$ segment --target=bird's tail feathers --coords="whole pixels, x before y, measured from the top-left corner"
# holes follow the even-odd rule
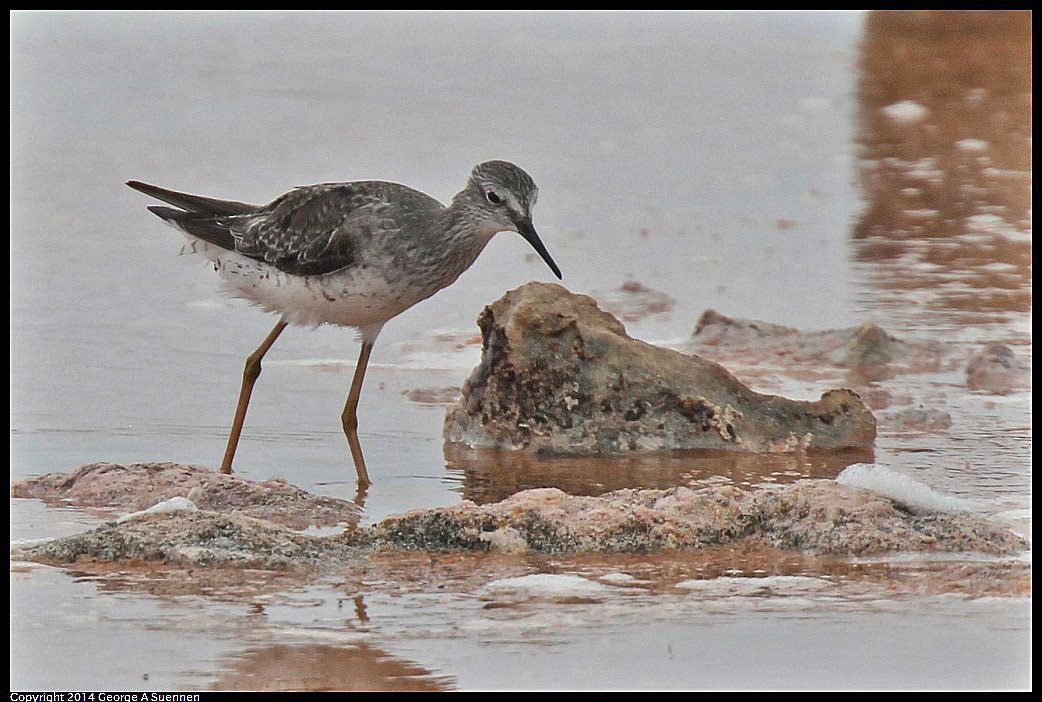
[[[127,182],[127,186],[188,212],[213,215],[228,216],[246,214],[258,209],[258,205],[234,201],[217,199],[175,191],[138,181],[131,180]],[[153,208],[149,209],[155,212]]]

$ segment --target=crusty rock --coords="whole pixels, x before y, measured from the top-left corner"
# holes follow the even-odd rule
[[[210,511],[179,511],[143,515],[133,519],[107,524],[87,532],[29,547],[20,556],[32,560],[50,563],[73,563],[81,559],[112,561],[149,561],[172,565],[224,566],[268,570],[318,568],[337,557],[345,558],[343,552],[335,549],[336,543],[312,537],[268,521],[236,514],[222,514]]]
[[[768,543],[778,548],[820,554],[844,555],[906,551],[976,551],[995,554],[1012,554],[1027,546],[1017,535],[970,512],[937,507],[938,501],[905,505],[851,484],[818,479],[746,490],[729,485],[699,488],[621,489],[597,497],[569,495],[555,488],[527,489],[497,503],[478,505],[466,500],[455,506],[412,511],[387,518],[372,527],[352,527],[326,536],[303,533],[274,522],[279,510],[268,511],[266,520],[248,516],[230,502],[210,502],[206,509],[138,513],[77,535],[19,548],[16,557],[59,565],[79,562],[151,562],[179,568],[206,566],[324,574],[360,562],[374,554],[393,549],[563,553],[638,553],[676,549],[694,549],[749,542]],[[90,477],[106,466],[104,473],[120,474],[114,464],[92,464],[70,474],[50,474],[44,483],[86,489]],[[167,485],[207,471],[189,466],[167,463],[146,465],[154,485]],[[123,506],[129,501],[115,489],[90,492],[93,507]],[[318,504],[323,499],[300,490],[302,504]],[[130,466],[127,476],[146,468]],[[116,503],[101,502],[103,494]]]
[[[528,283],[485,308],[479,318],[483,341],[482,361],[463,386],[461,398],[446,412],[445,439],[477,447],[493,447],[574,454],[702,448],[763,452],[872,446],[877,427],[871,411],[852,390],[830,390],[813,403],[753,392],[717,363],[631,339],[618,319],[600,309],[592,298],[572,293],[557,284]]]
[[[456,506],[414,511],[386,519],[359,536],[372,545],[428,550],[465,549],[553,552],[642,552],[663,549],[699,548],[757,538],[783,548],[823,554],[848,555],[901,551],[974,551],[1009,554],[1025,547],[1023,540],[973,514],[914,513],[885,498],[829,480],[803,480],[793,484],[747,491],[729,485],[697,489],[678,487],[661,490],[620,490],[597,497],[570,496],[554,488],[526,490],[498,503],[480,506],[466,501]]]
[[[17,482],[12,485],[12,497],[37,498],[51,504],[68,504],[110,511],[134,512],[149,508],[161,501],[176,497],[188,497],[200,510],[239,513],[299,529],[311,526],[331,526],[358,521],[359,507],[352,502],[309,493],[277,477],[258,483],[234,474],[223,474],[204,467],[173,463],[145,463],[124,465],[100,462],[83,465],[72,473],[53,473]]]
[[[80,561],[143,561],[175,566],[210,566],[322,573],[362,561],[370,554],[391,549],[439,551],[454,550],[559,553],[638,553],[675,549],[697,549],[752,540],[806,553],[845,555],[908,551],[974,551],[992,554],[1012,554],[1027,546],[1018,536],[973,514],[914,511],[868,491],[829,480],[802,480],[792,484],[747,490],[725,485],[704,488],[622,489],[598,497],[572,496],[554,488],[529,489],[496,503],[480,506],[466,500],[455,506],[412,511],[387,518],[372,527],[353,528],[330,536],[308,535],[262,519],[210,511],[182,511],[147,514],[102,526],[85,533],[26,547],[16,554],[22,559],[62,564]]]

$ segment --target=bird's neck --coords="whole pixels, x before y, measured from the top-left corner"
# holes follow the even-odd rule
[[[465,194],[462,193],[452,200],[451,205],[442,209],[437,216],[443,218],[440,225],[431,229],[439,232],[436,238],[429,241],[427,245],[427,267],[434,275],[433,286],[439,288],[448,285],[472,265],[496,231],[496,226],[486,220]]]
[[[477,254],[481,251],[495,233],[499,232],[499,227],[485,216],[483,208],[478,204],[474,202],[474,198],[469,190],[464,190],[455,196],[451,204],[446,210],[447,225],[445,229],[458,245],[466,247],[477,247]]]

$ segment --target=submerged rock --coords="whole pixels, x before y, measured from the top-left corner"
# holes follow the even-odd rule
[[[418,404],[431,405],[449,405],[459,397],[459,388],[456,386],[444,386],[436,388],[431,387],[403,390],[401,394],[409,400]]]
[[[767,322],[729,317],[708,309],[699,320],[692,337],[692,349],[707,355],[725,355],[744,365],[768,364],[797,369],[813,369],[823,365],[847,370],[850,376],[859,382],[883,379],[899,373],[935,372],[942,367],[944,346],[937,341],[907,341],[898,339],[871,321],[852,328],[806,331]]]
[[[53,473],[17,482],[12,485],[12,497],[37,498],[51,504],[63,504],[101,509],[110,512],[131,512],[151,509],[156,503],[176,497],[188,498],[200,511],[234,512],[298,529],[310,526],[328,526],[357,522],[360,508],[354,503],[334,498],[311,494],[277,477],[258,483],[234,474],[222,474],[204,467],[173,463],[145,463],[124,465],[100,462],[83,465],[73,473]]]
[[[196,565],[275,570],[324,568],[327,562],[347,559],[344,548],[336,549],[337,543],[309,536],[269,521],[236,514],[225,514],[209,511],[182,511],[149,514],[105,525],[84,533],[54,540],[26,549],[20,556],[40,562],[66,564],[84,560],[157,562],[174,566]]]
[[[676,301],[665,293],[650,288],[634,280],[628,280],[616,289],[594,293],[599,303],[605,310],[626,322],[634,322],[654,316],[670,316]]]
[[[477,447],[494,447],[571,454],[612,453],[692,448],[707,448],[763,452],[872,446],[877,427],[871,411],[852,390],[830,390],[813,403],[753,392],[717,363],[632,339],[617,319],[600,309],[592,298],[572,293],[557,284],[528,283],[485,308],[478,320],[484,342],[482,359],[462,388],[462,397],[446,412],[445,439]]]
[[[328,536],[306,534],[269,521],[244,515],[227,506],[220,511],[198,509],[143,513],[80,534],[22,548],[15,555],[26,560],[62,564],[84,561],[157,563],[180,567],[206,566],[328,573],[388,550],[495,551],[510,553],[642,553],[665,550],[696,549],[747,542],[768,543],[778,548],[815,554],[852,555],[901,551],[974,551],[992,554],[1010,554],[1025,548],[1024,540],[974,514],[929,511],[921,499],[913,508],[859,488],[829,480],[802,480],[791,484],[744,491],[729,485],[702,488],[622,489],[596,497],[574,496],[552,488],[525,490],[497,503],[480,506],[466,500],[455,506],[414,511],[387,518],[372,527],[356,527]]]
[[[888,432],[932,432],[948,430],[952,425],[952,419],[949,413],[938,409],[918,407],[911,407],[898,410],[881,413],[878,418]]]
[[[1031,388],[1031,369],[1017,358],[1013,350],[1004,344],[992,344],[971,358],[966,369],[966,382],[968,389],[1002,395],[1009,394],[1017,390]]]

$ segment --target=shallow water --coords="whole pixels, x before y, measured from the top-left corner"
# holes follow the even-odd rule
[[[245,358],[275,322],[243,303],[219,296],[212,269],[177,254],[180,242],[123,182],[131,178],[247,201],[266,201],[295,184],[371,177],[406,182],[447,201],[479,160],[506,157],[529,171],[541,188],[534,221],[572,289],[611,303],[636,282],[668,297],[670,304],[621,311],[632,336],[683,348],[704,309],[814,330],[874,321],[900,338],[939,339],[960,352],[1004,342],[1025,362],[1031,358],[1030,87],[1028,21],[989,14],[978,42],[963,42],[965,20],[846,13],[524,14],[17,14],[12,17],[11,479],[90,463],[165,460],[215,465],[222,453]],[[837,578],[828,568],[728,552],[706,570],[685,561],[644,591],[596,579],[611,570],[641,572],[642,563],[587,564],[580,559],[492,560],[444,587],[386,582],[277,587],[257,597],[217,592],[169,593],[143,577],[122,583],[18,563],[12,573],[12,688],[275,688],[1028,688],[1030,603],[1026,590],[981,585],[961,593],[886,588],[887,579]],[[519,238],[504,233],[457,283],[388,324],[377,345],[360,406],[361,436],[374,483],[365,496],[365,522],[414,508],[499,499],[521,488],[551,485],[586,495],[622,487],[729,481],[739,485],[837,475],[849,464],[876,462],[1030,533],[1030,390],[1003,396],[967,391],[963,366],[881,381],[893,396],[950,413],[952,426],[942,431],[881,430],[871,455],[748,457],[678,454],[614,460],[540,459],[442,445],[443,406],[480,358],[475,316],[508,288],[553,276]],[[354,499],[354,475],[339,419],[358,348],[349,330],[287,330],[268,356],[252,402],[235,467],[249,478],[283,477],[306,489]],[[596,596],[557,597],[552,587],[511,597],[481,589],[496,579],[542,572],[585,575],[609,589]],[[69,534],[94,523],[88,515],[12,500],[13,540]],[[765,589],[678,589],[685,579],[727,574],[833,577],[822,590],[787,580]],[[819,396],[827,383],[760,377],[753,388],[806,399]]]

